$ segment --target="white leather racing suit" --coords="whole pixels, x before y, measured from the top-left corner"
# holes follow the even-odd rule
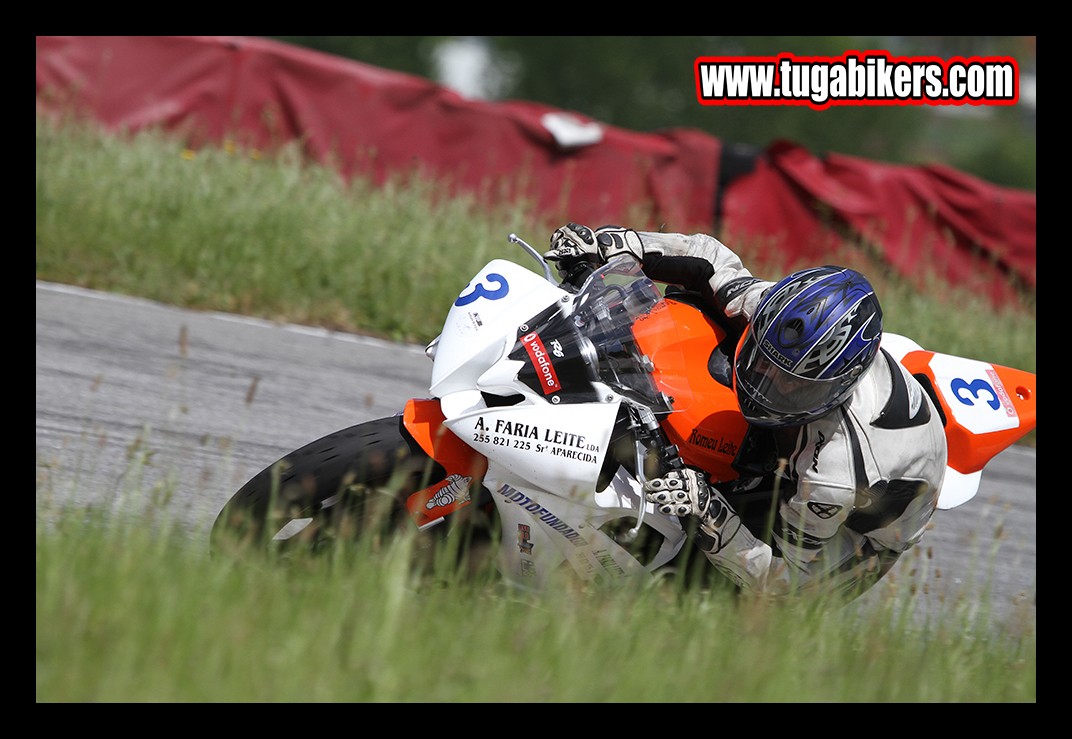
[[[777,494],[776,515],[768,535],[742,524],[735,532],[724,530],[721,550],[701,548],[712,564],[744,589],[781,594],[821,583],[847,589],[885,574],[900,554],[919,541],[935,509],[946,466],[947,448],[940,415],[918,381],[882,350],[843,406],[807,425],[775,431],[780,468],[768,478]],[[754,278],[735,253],[712,236],[639,232],[644,249],[644,271],[650,278],[703,293],[726,317],[742,326],[750,320],[770,283]]]

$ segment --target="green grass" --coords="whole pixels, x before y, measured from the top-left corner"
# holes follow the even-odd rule
[[[995,626],[972,607],[954,603],[932,624],[907,617],[912,593],[924,583],[891,582],[881,607],[868,611],[815,602],[780,604],[734,599],[722,591],[684,595],[668,581],[620,593],[565,587],[538,598],[505,589],[491,576],[462,581],[447,567],[421,577],[406,567],[406,539],[380,551],[341,548],[326,560],[299,561],[286,567],[208,558],[203,543],[166,510],[166,491],[144,491],[148,505],[78,510],[60,506],[39,476],[37,492],[37,702],[992,702],[1035,701],[1036,643],[1033,621]],[[523,207],[499,210],[451,196],[421,180],[344,184],[329,170],[304,164],[295,148],[274,156],[227,148],[188,152],[177,140],[150,131],[130,137],[109,136],[76,122],[52,123],[37,119],[37,279],[136,295],[188,308],[222,310],[424,343],[439,332],[446,307],[475,271],[493,256],[527,260],[504,236],[515,231],[541,249],[553,224],[539,222]],[[1035,371],[1035,310],[995,312],[973,297],[944,289],[929,297],[885,281],[882,287],[888,329],[911,336],[927,347]]]
[[[867,613],[818,600],[778,604],[732,597],[726,590],[687,595],[666,581],[622,591],[563,587],[538,597],[502,587],[490,574],[462,581],[445,565],[421,577],[408,568],[406,537],[383,549],[342,546],[325,558],[278,563],[211,558],[181,530],[156,519],[105,515],[100,511],[39,511],[37,531],[37,702],[1034,702],[1037,646],[1033,633],[995,633],[986,621],[953,610],[934,624],[911,624],[903,615],[908,592]]]
[[[254,153],[219,150],[188,151],[178,142],[149,132],[130,141],[101,136],[89,127],[57,128],[39,120],[37,144],[37,278],[145,297],[197,309],[221,310],[414,341],[431,339],[440,330],[444,310],[477,270],[493,257],[521,254],[505,241],[508,231],[529,231],[523,216],[491,222],[475,215],[472,201],[457,197],[432,204],[436,195],[425,181],[392,182],[379,189],[360,181],[348,188],[328,169],[303,165],[294,148],[268,160]]]

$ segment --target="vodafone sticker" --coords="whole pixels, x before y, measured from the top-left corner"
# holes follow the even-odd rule
[[[561,391],[561,386],[553,365],[550,360],[545,346],[537,333],[531,332],[521,337],[521,341],[525,348],[540,378],[542,391],[546,395]]]

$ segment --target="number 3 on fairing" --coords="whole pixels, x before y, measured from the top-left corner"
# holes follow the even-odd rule
[[[970,406],[975,405],[972,399],[979,400],[985,400],[979,395],[980,391],[989,393],[990,399],[985,399],[986,404],[995,410],[1001,407],[1000,401],[991,384],[981,379],[975,379],[970,384],[961,378],[955,378],[951,383],[951,389],[955,397],[962,403]],[[966,397],[962,395],[962,391],[970,392],[971,398]]]
[[[481,284],[476,284],[470,292],[462,294],[454,303],[455,306],[465,306],[475,301],[480,298],[484,298],[488,300],[497,300],[506,296],[509,291],[509,286],[505,278],[501,275],[497,273],[489,273],[485,276],[488,282],[498,284],[497,288],[490,290],[486,288]]]

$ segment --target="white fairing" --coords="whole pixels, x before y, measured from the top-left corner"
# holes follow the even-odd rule
[[[568,314],[573,296],[527,270],[508,261],[498,260],[489,263],[467,286],[449,312],[437,348],[430,389],[441,401],[448,428],[465,442],[504,467],[516,485],[533,485],[561,496],[590,497],[598,477],[618,409],[619,399],[607,389],[602,398],[605,402],[555,405],[516,379],[525,362],[507,356],[528,329],[525,322],[550,306],[558,305]],[[482,392],[500,396],[518,394],[526,398],[515,405],[489,408]]]
[[[881,348],[886,351],[898,361],[900,361],[909,353],[913,351],[922,350],[922,347],[916,342],[904,336],[884,331],[881,342]]]
[[[956,507],[972,499],[978,491],[981,481],[982,471],[965,474],[947,466],[940,492],[937,507],[942,510],[948,510]]]
[[[430,389],[433,396],[442,398],[454,391],[480,389],[477,380],[512,348],[518,326],[544,308],[565,298],[569,299],[569,294],[526,269],[506,260],[494,260],[487,265],[462,292],[449,311],[437,345]]]
[[[435,346],[430,393],[439,399],[448,429],[489,460],[484,484],[491,492],[503,526],[502,571],[516,584],[536,587],[563,561],[584,578],[597,581],[635,576],[665,563],[680,549],[685,537],[677,520],[657,515],[640,493],[640,483],[621,470],[602,491],[596,491],[623,397],[594,376],[583,384],[584,399],[568,395],[566,378],[557,376],[567,364],[560,342],[540,339],[536,326],[527,325],[536,316],[561,317],[567,327],[579,296],[568,292],[508,260],[491,261],[462,292],[450,310]],[[608,522],[623,518],[631,528],[640,516],[665,538],[659,554],[645,567],[598,528]],[[518,377],[522,370],[529,372],[528,384]],[[583,347],[584,339],[577,339],[573,348]]]
[[[456,435],[504,468],[503,477],[515,485],[535,486],[559,496],[577,499],[590,499],[597,483],[600,469],[605,457],[619,404],[615,402],[605,404],[580,404],[556,406],[522,403],[510,407],[490,408],[478,403],[468,409],[451,408],[452,415],[447,418],[447,425]]]
[[[604,583],[642,575],[668,562],[682,548],[686,535],[677,520],[655,514],[651,504],[646,504],[645,525],[656,530],[665,537],[657,556],[645,567],[598,528],[606,523],[621,520],[629,523],[635,520],[640,502],[639,485],[635,479],[621,472],[599,496],[595,506],[565,499],[539,491],[520,489],[493,477],[494,472],[490,470],[486,482],[491,490],[503,525],[504,545],[500,553],[500,567],[516,584],[537,589],[543,586],[558,565],[566,561],[583,579]]]

